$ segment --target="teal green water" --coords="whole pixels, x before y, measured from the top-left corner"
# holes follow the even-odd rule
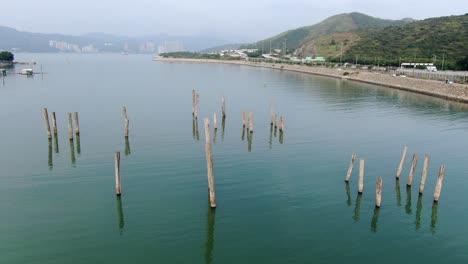
[[[224,65],[153,62],[150,56],[51,54],[16,54],[17,60],[36,60],[47,74],[30,77],[9,74],[0,84],[0,117],[2,121],[0,147],[0,263],[326,263],[388,263],[417,261],[421,263],[466,263],[468,259],[468,206],[466,201],[468,129],[468,106],[386,88],[296,73],[234,65]],[[218,129],[213,147],[214,168],[218,207],[213,211],[208,209],[206,166],[202,118],[216,113],[221,117],[221,95],[226,96],[227,116],[224,128]],[[357,196],[357,165],[354,170],[348,192],[343,180],[353,151],[366,160],[363,196]],[[269,97],[275,97],[275,111],[287,118],[281,145],[279,133],[270,135],[269,114]],[[56,141],[48,142],[41,113],[43,106],[57,113],[59,134]],[[68,142],[66,112],[80,112],[80,144]],[[117,200],[114,187],[114,151],[121,151],[123,196]],[[241,111],[253,111],[254,131],[250,149],[246,138],[242,140]],[[195,88],[200,94],[199,140],[194,135],[191,111],[191,91]],[[440,203],[433,207],[432,197],[440,164],[447,165]],[[424,153],[432,155],[424,196],[417,196]],[[413,187],[407,190],[406,183],[413,152],[420,155]],[[400,184],[396,186],[395,175],[404,145],[410,146]],[[383,176],[382,209],[375,211],[375,182],[378,176]],[[131,124],[128,145],[123,138],[122,105],[126,106]]]

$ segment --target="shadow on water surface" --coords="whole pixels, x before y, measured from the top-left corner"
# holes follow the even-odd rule
[[[199,139],[199,134],[198,123],[198,119],[196,118],[192,118],[192,130],[193,138],[198,141]]]
[[[422,194],[419,194],[418,197],[416,213],[415,225],[415,229],[418,230],[419,230],[421,226],[421,222],[422,206]]]
[[[80,156],[81,152],[80,137],[81,136],[77,134],[76,137],[76,148],[78,156]]]
[[[213,262],[213,254],[214,240],[215,220],[215,208],[211,208],[209,204],[208,203],[207,209],[208,207],[207,216],[206,236],[205,247],[204,257],[205,259],[205,263],[209,264]]]
[[[436,202],[434,202],[432,206],[431,220],[430,229],[433,234],[437,233],[436,232],[437,217],[438,213],[438,203]]]
[[[401,205],[401,200],[400,183],[398,177],[396,180],[395,189],[396,193],[397,205],[399,207],[401,207],[402,203]]]
[[[354,222],[358,222],[360,218],[360,209],[362,198],[362,194],[360,193],[359,192],[356,198],[356,202],[355,205],[353,218]]]
[[[124,230],[124,224],[125,226],[124,220],[124,216],[122,204],[122,198],[121,196],[117,196],[116,203],[117,207],[118,219],[118,225],[120,234],[122,235]]]
[[[131,154],[131,150],[130,146],[129,139],[128,137],[124,137],[125,139],[125,156],[127,156]]]
[[[409,215],[413,214],[412,213],[411,195],[411,186],[407,186],[406,189],[406,199],[405,212]]]
[[[53,168],[53,164],[52,151],[52,139],[48,139],[48,165],[50,170],[54,169]]]
[[[213,143],[215,144],[216,143],[217,135],[217,128],[214,128],[213,135]]]
[[[70,139],[69,141],[70,153],[71,161],[72,165],[75,165],[76,160],[75,153],[74,145],[73,140]]]
[[[380,210],[380,208],[379,207],[375,207],[371,223],[371,232],[376,233],[377,231],[378,221]]]
[[[58,137],[57,133],[54,133],[54,149],[55,153],[59,153]]]
[[[222,121],[221,134],[221,140],[224,141],[225,127],[226,123],[225,121],[226,117],[222,117]]]
[[[349,182],[345,182],[345,188],[347,196],[347,206],[350,207],[352,203],[351,199],[350,188]]]
[[[247,132],[248,148],[248,152],[251,152],[252,150],[253,133],[253,131],[249,131],[247,128]]]

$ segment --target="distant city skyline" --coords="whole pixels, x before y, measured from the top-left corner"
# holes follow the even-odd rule
[[[206,0],[201,3],[188,0],[166,1],[136,0],[132,1],[88,0],[81,0],[78,4],[70,5],[68,1],[56,0],[45,0],[39,1],[28,0],[24,1],[7,1],[2,4],[2,10],[6,10],[0,17],[0,25],[14,28],[23,31],[43,33],[55,33],[79,35],[91,32],[101,32],[119,35],[134,36],[141,36],[153,34],[164,34],[188,36],[201,35],[217,36],[228,41],[253,41],[272,36],[286,30],[317,23],[330,16],[342,13],[359,12],[372,16],[387,19],[399,19],[407,17],[418,19],[451,15],[461,15],[468,12],[468,1],[464,0],[441,1],[429,0],[400,0],[386,1],[364,0],[331,0],[318,2],[305,0],[292,0],[288,1],[272,0],[254,1],[240,0],[236,1]]]

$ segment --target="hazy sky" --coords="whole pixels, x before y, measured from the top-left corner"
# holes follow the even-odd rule
[[[235,1],[219,0],[200,0],[196,1],[184,0],[161,1],[155,0],[77,0],[73,1],[61,0],[2,0],[1,6],[0,25],[9,26],[21,30],[45,33],[60,33],[76,35],[89,32],[101,32],[134,36],[158,33],[167,33],[171,35],[193,35],[202,34],[215,35],[233,41],[257,40],[279,33],[285,30],[316,23],[330,16],[341,13],[360,12],[377,17],[389,19],[397,19],[408,17],[419,19],[438,16],[457,15],[468,13],[468,0],[322,0],[239,0]]]

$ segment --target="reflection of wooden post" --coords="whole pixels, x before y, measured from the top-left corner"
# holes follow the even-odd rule
[[[216,130],[218,127],[217,123],[217,119],[216,112],[214,112],[213,115],[213,119],[214,129]]]
[[[434,194],[434,202],[438,202],[440,195],[442,187],[443,177],[444,177],[445,165],[441,165],[439,172],[439,173],[438,177]]]
[[[52,120],[53,130],[54,134],[57,134],[57,125],[55,112],[52,112]]]
[[[50,140],[52,137],[51,131],[50,129],[50,125],[49,121],[47,108],[44,108],[43,111],[43,115],[44,119],[47,132],[47,135]]]
[[[419,191],[420,194],[422,194],[424,190],[426,180],[427,176],[427,172],[429,163],[429,155],[425,155],[423,167],[422,174],[422,176]]]
[[[396,176],[397,180],[400,177],[404,164],[406,157],[408,149],[407,145],[406,147],[405,145],[401,160],[399,164]]]
[[[416,170],[418,159],[418,155],[416,154],[413,155],[412,164],[410,170],[410,172],[409,177],[407,182],[407,186],[411,186],[413,181],[414,174]]]
[[[222,118],[225,118],[226,116],[226,111],[225,98],[226,97],[222,96]]]
[[[213,160],[212,159],[212,149],[210,137],[209,119],[205,118],[204,122],[205,128],[206,146],[205,151],[206,149],[207,170],[208,176],[209,196],[210,200],[210,205],[212,208],[216,207],[215,189],[214,180]]]
[[[72,115],[71,113],[67,113],[68,117],[68,127],[69,139],[72,140],[73,140],[73,128],[72,119]]]
[[[121,195],[121,185],[120,168],[120,152],[116,152],[115,155],[115,175],[116,191],[116,195],[119,196]]]
[[[249,123],[249,130],[251,134],[253,131],[253,119],[252,112],[250,112],[248,113]]]
[[[352,156],[350,164],[346,175],[345,180],[347,182],[349,182],[350,177],[351,177],[354,164],[356,155],[357,154],[353,153]]]
[[[378,177],[376,184],[376,207],[380,207],[381,205],[381,201],[382,185],[382,178],[380,177]]]
[[[78,112],[74,112],[75,124],[75,130],[77,135],[81,134],[80,133],[79,122],[78,116]]]
[[[244,128],[246,125],[245,112],[242,112],[242,122]]]
[[[358,193],[362,193],[363,191],[363,186],[364,170],[365,162],[362,158],[360,161],[359,171],[358,188]]]

